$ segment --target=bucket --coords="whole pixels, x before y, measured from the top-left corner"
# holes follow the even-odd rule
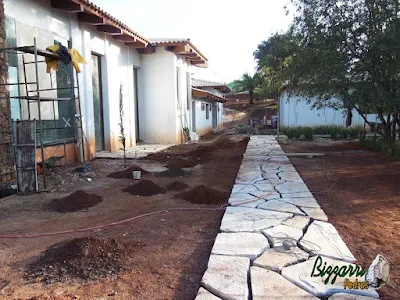
[[[141,171],[133,171],[133,178],[136,180],[140,180],[141,178]]]

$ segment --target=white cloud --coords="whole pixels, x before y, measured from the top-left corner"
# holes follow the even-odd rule
[[[148,38],[157,37],[171,38],[180,37],[189,38],[206,56],[209,60],[209,69],[194,68],[196,76],[211,80],[216,80],[228,82],[238,78],[245,72],[253,73],[255,66],[253,54],[258,44],[277,31],[285,30],[291,22],[291,18],[285,15],[284,6],[288,0],[204,0],[200,1],[188,0],[93,0],[93,2],[129,26],[134,30]]]

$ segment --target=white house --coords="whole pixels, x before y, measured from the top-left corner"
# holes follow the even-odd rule
[[[192,131],[197,133],[200,136],[208,133],[213,129],[222,129],[223,125],[223,105],[226,101],[225,96],[226,93],[230,92],[230,88],[222,83],[215,82],[198,79],[192,79]]]
[[[184,128],[192,129],[193,107],[191,103],[191,66],[207,67],[207,59],[192,43],[189,39],[149,39],[139,34],[89,1],[85,0],[4,0],[6,19],[7,42],[9,46],[33,46],[33,38],[37,39],[38,48],[43,49],[58,42],[70,48],[76,49],[87,61],[87,65],[81,65],[81,71],[78,75],[80,87],[80,102],[85,140],[85,146],[93,157],[97,151],[117,151],[121,146],[119,139],[119,102],[120,88],[122,84],[123,109],[125,117],[124,123],[128,147],[135,146],[137,142],[165,144],[177,144],[184,141]],[[75,114],[75,104],[64,102],[41,103],[41,113],[45,129],[44,139],[46,156],[51,156],[62,149],[59,144],[64,144],[69,160],[77,160],[78,156],[76,135],[73,128],[69,130],[60,129],[64,124],[64,120],[69,120],[69,124],[74,122]],[[49,89],[62,86],[66,80],[73,80],[74,76],[71,65],[59,66],[59,71],[51,71],[51,76],[46,73],[46,64],[42,63],[39,67],[39,80],[41,89]],[[25,82],[23,68],[26,67],[27,81],[34,77],[34,64],[23,65],[23,61],[32,62],[34,56],[29,54],[19,55],[9,54],[9,83]],[[12,99],[12,120],[33,119],[38,117],[37,103],[29,103],[25,100]],[[43,91],[44,96],[62,98],[69,90]],[[21,84],[19,89],[13,86],[9,89],[12,95],[26,96],[27,91]]]
[[[337,109],[326,107],[318,109],[312,107],[312,103],[309,103],[304,97],[292,95],[285,91],[280,97],[279,106],[279,112],[280,126],[283,127],[306,126],[331,125],[344,126],[346,121],[346,114],[344,109]],[[354,108],[352,111],[352,126],[364,126],[364,119]],[[373,122],[377,122],[376,114],[369,114],[367,117],[368,121]],[[337,101],[334,97],[330,101],[334,102]]]

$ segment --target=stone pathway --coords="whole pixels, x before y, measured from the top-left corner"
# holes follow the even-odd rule
[[[231,206],[227,208],[221,223],[221,232],[217,235],[208,264],[208,268],[204,274],[196,300],[207,300],[290,299],[294,300],[307,299],[374,299],[379,297],[375,289],[344,289],[344,278],[337,277],[334,284],[322,282],[329,276],[319,277],[310,277],[319,254],[327,266],[332,265],[339,267],[353,265],[355,259],[350,251],[313,196],[273,136],[252,136],[247,147],[229,202]],[[356,277],[349,277],[354,282]]]

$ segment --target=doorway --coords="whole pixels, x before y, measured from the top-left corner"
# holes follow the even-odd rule
[[[101,57],[97,55],[93,54],[91,56],[93,69],[92,72],[93,99],[94,114],[95,136],[96,151],[101,151],[105,149],[104,140],[104,128],[103,105],[102,93],[101,76]]]
[[[217,129],[218,124],[217,115],[217,107],[218,103],[217,105],[212,105],[212,125],[213,129]]]
[[[135,131],[136,143],[140,143],[141,142],[140,138],[139,121],[139,109],[138,90],[138,69],[136,68],[133,69],[134,92],[134,96],[135,116]]]
[[[195,132],[196,134],[196,101],[192,101],[192,132]]]

